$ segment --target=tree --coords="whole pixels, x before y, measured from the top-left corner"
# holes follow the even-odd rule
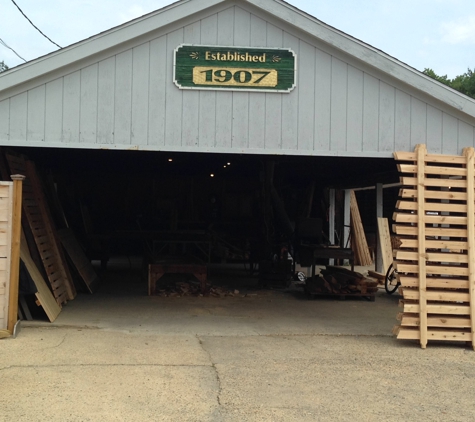
[[[9,69],[9,67],[3,62],[5,61],[0,61],[0,73],[5,71]]]
[[[423,73],[432,78],[470,97],[475,98],[475,69],[472,71],[469,67],[467,72],[452,79],[447,78],[447,75],[441,76],[437,75],[431,68],[425,68]]]

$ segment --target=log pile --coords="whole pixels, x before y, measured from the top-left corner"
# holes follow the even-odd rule
[[[428,340],[470,341],[475,348],[474,331],[475,327],[475,261],[473,254],[475,243],[475,153],[473,148],[465,148],[463,156],[428,155],[424,145],[418,145],[414,153],[404,152],[395,153],[401,175],[402,187],[394,216],[394,229],[401,243],[396,253],[395,263],[401,288],[403,313],[397,315],[401,323],[393,329],[398,339],[419,340],[422,348],[426,348]]]
[[[217,286],[207,286],[206,290],[202,292],[200,283],[193,280],[187,281],[177,281],[172,277],[167,278],[162,278],[157,288],[154,296],[167,297],[215,297],[219,298],[230,297],[244,297],[248,295],[242,295],[238,289],[229,289],[225,287]]]
[[[306,279],[305,291],[310,295],[314,295],[363,296],[373,297],[378,290],[378,281],[364,276],[363,274],[339,267],[331,266],[326,266],[326,268],[321,270],[319,275],[313,278]]]
[[[364,266],[371,265],[373,261],[368,245],[359,210],[355,193],[351,191],[350,201],[351,231],[351,246],[355,255],[355,264]]]

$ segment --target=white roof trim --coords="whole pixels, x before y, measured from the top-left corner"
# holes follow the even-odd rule
[[[172,23],[208,8],[227,2],[239,4],[241,2],[250,4],[272,15],[325,42],[334,47],[427,94],[470,116],[475,117],[475,100],[468,97],[438,82],[381,51],[330,26],[307,14],[282,0],[181,0],[166,7],[47,55],[12,69],[0,75],[0,92],[19,85],[25,82],[98,53]]]

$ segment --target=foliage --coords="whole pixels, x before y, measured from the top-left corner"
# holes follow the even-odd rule
[[[0,73],[5,71],[9,69],[9,67],[3,62],[5,61],[0,61]]]
[[[475,98],[475,69],[472,71],[469,67],[467,72],[452,79],[447,78],[447,75],[441,76],[437,75],[431,68],[425,68],[423,73],[432,78],[470,97]]]

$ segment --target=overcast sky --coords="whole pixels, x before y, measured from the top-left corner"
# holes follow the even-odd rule
[[[468,68],[475,69],[475,0],[289,0],[289,3],[332,26],[377,48],[419,70],[431,67],[438,75],[447,75],[451,78],[466,72]],[[172,3],[167,0],[15,0],[29,18],[52,40],[63,47],[81,40]],[[33,28],[10,0],[0,0],[0,38],[27,61],[56,50],[56,46],[52,44]],[[10,67],[23,63],[13,52],[0,44],[0,58]]]

